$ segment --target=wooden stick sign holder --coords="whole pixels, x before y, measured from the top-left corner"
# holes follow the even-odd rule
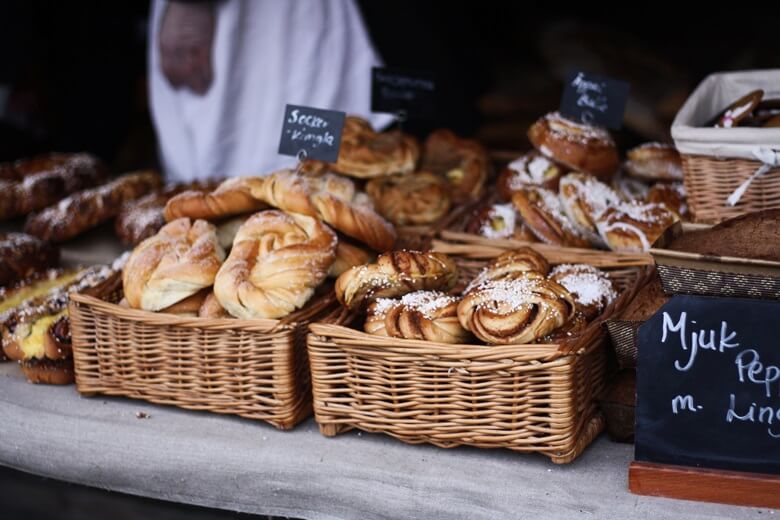
[[[780,353],[775,347],[779,331],[780,301],[737,298],[676,295],[640,327],[638,334],[637,397],[635,443],[635,460],[629,467],[629,490],[634,494],[758,507],[780,508]]]
[[[780,476],[732,471],[695,468],[634,461],[629,466],[629,489],[632,493],[640,495],[756,507],[780,508]]]

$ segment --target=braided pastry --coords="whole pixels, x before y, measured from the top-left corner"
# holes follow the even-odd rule
[[[218,270],[225,256],[224,250],[219,246],[214,226],[203,220],[191,221],[187,218],[181,218],[168,223],[155,235],[145,240],[134,249],[123,270],[123,285],[125,297],[131,307],[152,311],[158,311],[182,300],[213,284]]]
[[[679,219],[677,215],[661,204],[634,202],[627,202],[615,207],[610,208],[601,215],[596,223],[598,231],[609,248],[615,251],[642,252],[649,250],[654,242],[661,236],[666,229]]]
[[[512,202],[520,214],[525,224],[540,241],[551,245],[577,247],[589,247],[590,243],[571,222],[565,212],[557,194],[544,188],[530,186],[524,189],[515,192],[512,197]]]
[[[467,342],[470,334],[460,325],[457,315],[457,307],[460,299],[437,291],[418,291],[404,295],[401,299],[381,298],[369,305],[364,330],[369,334],[409,339],[413,339],[455,344]]]
[[[609,277],[602,271],[592,266],[585,264],[562,264],[554,268],[550,274],[549,278],[555,281],[568,290],[576,302],[578,311],[588,320],[592,320],[602,313],[605,308],[616,298],[617,294]]]
[[[316,287],[325,279],[334,260],[337,242],[337,235],[318,220],[305,215],[289,214],[274,209],[255,214],[238,230],[229,256],[218,272],[214,284],[214,293],[221,306],[231,315],[238,318],[280,318],[303,306],[313,295]]]
[[[563,209],[576,229],[584,236],[594,244],[603,246],[603,242],[598,233],[595,223],[596,219],[609,207],[622,203],[622,198],[614,190],[591,175],[573,172],[566,175],[560,179],[559,194]]]
[[[253,196],[252,192],[258,184],[263,185],[264,179],[256,177],[236,177],[224,181],[214,190],[208,193],[202,191],[192,190],[183,192],[171,198],[167,203],[164,211],[165,219],[169,222],[182,217],[197,219],[213,220],[244,213],[254,212],[264,208],[265,204]]]
[[[514,250],[505,252],[494,259],[484,267],[476,277],[469,283],[464,292],[468,292],[473,288],[477,287],[488,281],[495,281],[509,279],[520,276],[526,272],[534,272],[544,276],[549,272],[550,268],[549,264],[545,258],[534,250],[528,247],[524,247]]]
[[[453,201],[460,204],[479,198],[482,194],[490,169],[490,163],[487,153],[481,144],[473,140],[460,138],[448,129],[439,129],[429,135],[424,144],[420,170],[430,172],[444,177],[449,183]]]
[[[413,171],[419,157],[419,145],[413,137],[398,132],[386,133],[376,133],[367,121],[353,116],[348,116],[345,121],[342,136],[338,160],[330,167],[335,172],[358,178],[369,178],[398,173],[407,173]]]
[[[396,225],[420,225],[433,223],[445,216],[450,207],[451,202],[447,182],[439,176],[425,172],[392,176],[372,179],[366,185],[366,191],[380,214]]]
[[[375,263],[352,268],[340,275],[336,282],[335,291],[337,299],[345,306],[352,310],[360,308],[366,303],[380,297],[391,298],[420,290],[449,290],[456,284],[458,271],[455,263],[444,254],[431,252],[393,251],[379,255]]]
[[[592,174],[602,180],[608,181],[618,169],[619,163],[617,148],[609,132],[605,129],[586,125],[572,121],[561,116],[557,111],[546,115],[535,122],[528,131],[528,137],[535,148],[543,154],[573,170],[581,171]]]
[[[530,185],[542,187],[553,190],[557,190],[560,177],[563,172],[561,168],[543,155],[535,151],[531,151],[511,162],[507,166],[500,174],[497,181],[497,187],[502,200],[510,201],[513,193]]]
[[[532,343],[567,323],[574,313],[575,303],[568,291],[555,282],[547,279],[539,273],[528,271],[507,280],[489,281],[475,287],[465,294],[458,307],[458,317],[462,326],[487,343],[495,344]]]

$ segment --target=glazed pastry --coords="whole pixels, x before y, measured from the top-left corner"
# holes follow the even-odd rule
[[[454,262],[444,254],[431,252],[393,251],[379,255],[375,263],[352,268],[337,278],[335,289],[336,297],[343,305],[351,310],[356,310],[378,298],[395,298],[411,292],[422,290],[435,290],[446,291],[452,288],[457,281],[458,271]]]
[[[568,290],[575,300],[578,310],[588,321],[598,317],[611,302],[616,298],[617,294],[609,277],[602,271],[592,266],[585,264],[562,264],[554,268],[548,277],[555,281]]]
[[[0,287],[17,283],[58,264],[60,254],[59,249],[54,246],[35,237],[21,233],[0,233]]]
[[[396,225],[422,225],[436,222],[445,216],[451,205],[448,183],[440,177],[431,173],[420,172],[411,174],[383,177],[370,180],[366,185],[366,191],[373,202],[374,206],[379,213]]]
[[[379,298],[368,306],[364,329],[368,334],[408,339],[413,339],[454,344],[466,342],[470,335],[461,325],[457,316],[457,309],[460,299],[437,291],[417,291],[405,295],[398,299],[386,298]]]
[[[419,155],[419,145],[413,137],[398,132],[376,133],[367,121],[353,116],[348,116],[345,121],[339,153],[337,162],[331,165],[331,169],[335,172],[358,178],[370,178],[399,173],[408,173],[414,171]]]
[[[155,235],[145,240],[137,246],[126,263],[123,273],[123,285],[125,297],[131,307],[151,311],[158,311],[174,304],[213,284],[217,273],[225,257],[224,250],[219,246],[214,226],[203,220],[191,221],[187,218],[181,218],[168,223]]]
[[[5,180],[0,180],[0,220],[19,216],[43,209],[55,203],[70,194],[100,184],[106,177],[106,168],[100,160],[88,154],[58,154],[3,166]]]
[[[256,177],[236,177],[224,181],[213,191],[206,193],[197,190],[185,191],[171,198],[166,204],[164,212],[166,221],[170,222],[176,219],[184,217],[196,219],[214,220],[247,213],[258,211],[267,206],[252,195],[252,190],[263,184],[264,179]]]
[[[684,219],[689,216],[684,183],[678,182],[676,183],[658,183],[651,187],[646,198],[647,202],[661,204],[665,205],[669,210],[674,212],[680,219]]]
[[[635,202],[627,202],[615,207],[609,208],[598,220],[596,224],[600,234],[609,248],[614,251],[639,252],[647,251],[666,229],[679,219],[676,214],[667,209],[664,205],[659,204]]]
[[[275,210],[268,210],[251,216],[237,233],[229,256],[217,273],[214,283],[214,293],[221,306],[232,316],[245,319],[262,318],[281,318],[302,307],[313,295],[316,287],[325,279],[336,255],[337,235],[317,219],[302,214],[289,214]]]
[[[466,232],[494,239],[511,239],[536,242],[536,238],[524,224],[521,217],[517,213],[515,207],[511,204],[490,204],[485,206],[472,215],[465,228]]]
[[[607,130],[578,123],[562,117],[557,111],[546,115],[535,122],[529,130],[528,136],[534,147],[544,155],[564,165],[570,169],[589,173],[604,181],[609,181],[619,167],[619,160],[616,146],[612,138]]]
[[[559,195],[562,206],[570,221],[580,234],[584,236],[595,245],[602,246],[603,242],[600,237],[596,228],[595,221],[607,208],[619,204],[623,199],[612,189],[592,176],[581,173],[569,173],[560,179]]]
[[[549,264],[543,255],[528,247],[524,247],[514,250],[505,252],[494,259],[484,267],[476,277],[469,283],[464,292],[468,292],[472,289],[490,281],[508,280],[520,276],[527,272],[534,272],[541,275],[547,275],[550,269]]]
[[[57,242],[66,241],[100,224],[117,216],[124,203],[135,200],[159,187],[161,182],[159,175],[152,171],[144,171],[124,175],[102,186],[78,192],[61,200],[58,204],[28,217],[25,226],[25,231],[42,239]]]
[[[213,182],[192,182],[165,186],[164,188],[127,203],[123,205],[115,221],[115,232],[125,245],[134,246],[158,232],[165,223],[164,209],[168,201],[174,196],[185,191],[194,191],[209,192],[216,188],[217,184]]]
[[[737,126],[745,119],[750,116],[760,103],[764,95],[764,91],[760,89],[751,92],[747,94],[733,103],[728,107],[718,116],[714,126],[721,128],[729,128]]]
[[[532,151],[511,162],[500,174],[497,183],[497,187],[502,200],[510,201],[514,192],[529,186],[540,186],[552,190],[557,190],[559,180],[563,172],[561,168],[542,154]]]
[[[486,282],[473,288],[463,296],[457,311],[460,324],[484,342],[492,344],[519,344],[532,343],[567,323],[575,312],[575,302],[566,289],[536,272],[528,271],[510,279]]]
[[[351,243],[339,237],[338,243],[336,249],[336,257],[334,262],[331,266],[328,275],[332,277],[336,278],[346,271],[352,268],[370,263],[375,259],[374,255],[370,252]]]
[[[514,193],[512,200],[513,204],[520,214],[525,224],[540,241],[551,245],[575,247],[590,247],[590,243],[573,224],[566,214],[559,198],[556,193],[546,189],[537,187],[529,187]]]
[[[482,195],[490,169],[490,162],[486,151],[482,145],[473,140],[460,138],[449,130],[441,129],[433,132],[429,135],[424,144],[420,170],[443,176],[449,183],[452,200],[459,205],[478,198]]]
[[[661,143],[653,142],[641,145],[632,149],[627,152],[627,160],[624,165],[626,172],[633,177],[640,179],[652,181],[660,180],[667,181],[682,181],[683,177],[682,160],[679,153],[674,146]]]

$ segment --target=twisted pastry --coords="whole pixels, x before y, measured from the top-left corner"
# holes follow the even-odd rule
[[[590,175],[582,173],[574,172],[566,175],[560,179],[559,195],[563,209],[576,229],[593,244],[603,246],[603,242],[598,233],[595,222],[600,215],[609,207],[622,203],[620,195],[611,188]]]
[[[219,245],[214,226],[203,220],[191,221],[187,218],[180,218],[167,224],[155,235],[145,240],[134,249],[123,270],[123,285],[125,297],[131,307],[152,311],[158,311],[174,304],[213,284],[216,275],[225,256],[224,250]]]
[[[401,299],[380,298],[369,305],[364,330],[370,334],[400,338],[432,341],[442,343],[463,343],[469,338],[469,334],[460,324],[457,317],[457,307],[460,299],[437,291],[418,291],[404,295]]]
[[[419,290],[449,290],[456,284],[458,271],[455,263],[442,253],[405,251],[393,251],[379,255],[375,263],[352,268],[340,275],[336,282],[335,291],[337,299],[345,306],[352,310],[358,309],[366,303],[380,297],[389,298],[396,297]]]
[[[398,132],[388,133],[376,133],[367,121],[353,116],[348,116],[345,121],[339,153],[338,161],[331,165],[331,169],[338,173],[358,178],[366,178],[377,177],[397,173],[407,173],[413,171],[419,157],[419,145],[413,137]]]
[[[346,271],[353,267],[359,266],[370,263],[374,260],[374,256],[371,252],[367,251],[344,240],[340,236],[336,249],[336,258],[329,271],[329,276],[336,278]]]
[[[609,277],[602,271],[592,266],[585,264],[563,264],[555,267],[548,278],[560,284],[572,294],[577,305],[578,312],[582,314],[588,321],[596,318],[616,298],[617,294]]]
[[[238,230],[229,256],[217,273],[214,283],[214,293],[221,306],[231,315],[238,318],[280,318],[303,306],[313,295],[316,287],[326,278],[329,268],[334,261],[337,242],[336,234],[318,220],[309,216],[270,210],[255,214]]]
[[[577,247],[589,247],[590,243],[573,224],[566,214],[557,194],[547,189],[531,186],[515,192],[512,197],[512,202],[520,214],[524,222],[535,236],[541,241],[551,245]]]
[[[596,222],[597,228],[601,236],[610,249],[617,251],[640,252],[649,250],[652,245],[666,229],[680,218],[663,204],[631,202],[607,209]]]
[[[496,344],[531,343],[544,336],[567,323],[574,313],[575,303],[568,291],[555,282],[547,279],[539,273],[528,271],[508,280],[488,281],[472,289],[465,294],[457,310],[459,320],[462,326],[487,343]]]
[[[524,247],[516,250],[505,252],[494,259],[482,269],[478,275],[469,283],[464,292],[468,292],[472,289],[489,281],[495,281],[509,279],[521,276],[526,272],[534,272],[544,276],[549,272],[550,268],[549,264],[545,258],[534,250],[528,247]]]
[[[391,176],[373,179],[366,184],[366,191],[380,214],[396,225],[418,225],[434,223],[443,217],[450,208],[451,202],[447,182],[441,177],[425,171],[411,174]]]
[[[460,138],[448,129],[440,129],[431,133],[425,141],[420,169],[442,176],[448,181],[453,201],[460,204],[479,198],[483,194],[484,186],[490,170],[490,163],[487,153],[481,144],[473,140]]]
[[[182,217],[210,220],[257,211],[264,208],[265,204],[252,195],[252,190],[264,182],[262,178],[252,177],[236,177],[224,181],[213,191],[207,192],[192,190],[183,192],[171,198],[166,204],[164,212],[165,219],[169,222]]]

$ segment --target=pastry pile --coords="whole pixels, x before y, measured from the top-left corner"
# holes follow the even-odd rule
[[[616,175],[620,166],[616,145],[606,130],[569,121],[555,112],[540,119],[529,129],[529,137],[536,149],[511,162],[500,174],[497,185],[498,202],[484,204],[473,213],[466,225],[466,231],[490,238],[509,238],[567,247],[602,248],[618,251],[640,252],[648,249],[667,227],[687,215],[680,156],[672,146],[656,143],[648,143],[629,151],[623,169],[625,175]],[[646,181],[656,182],[650,187]]]
[[[380,255],[375,263],[351,268],[338,278],[335,288],[337,298],[346,307],[354,311],[366,310],[364,331],[374,335],[448,343],[468,343],[475,338],[487,344],[504,344],[553,343],[578,334],[616,298],[617,294],[606,274],[589,265],[561,265],[551,270],[545,258],[528,247],[502,254],[486,266],[466,287],[460,294],[451,294],[458,278],[457,265],[445,255],[431,252],[395,251]]]

